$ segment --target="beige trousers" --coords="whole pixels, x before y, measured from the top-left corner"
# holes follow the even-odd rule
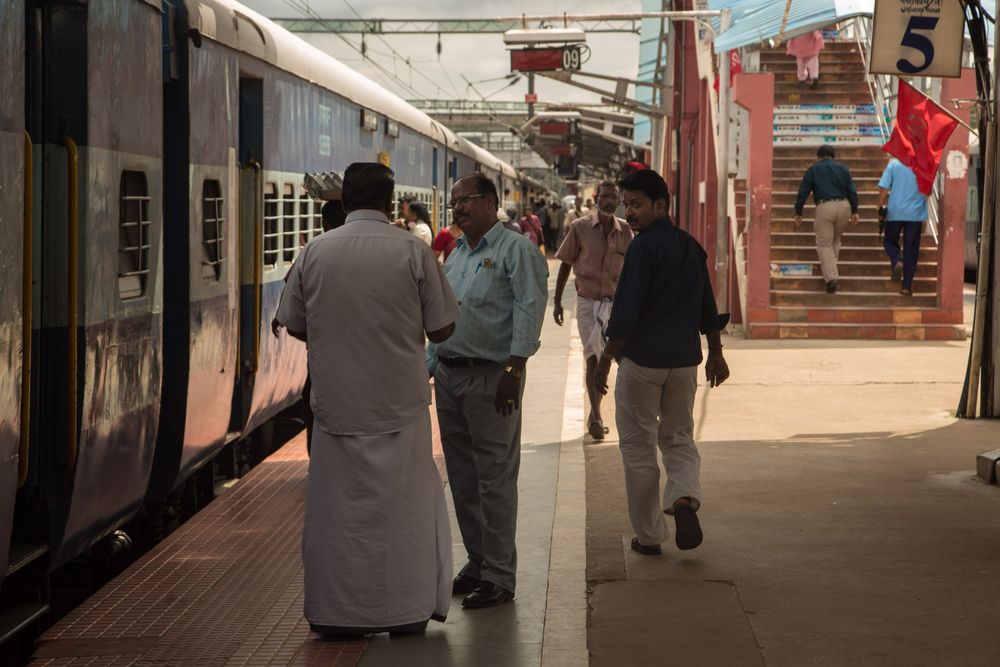
[[[669,369],[649,368],[637,365],[626,357],[619,366],[615,390],[616,420],[624,469],[628,508],[631,525],[640,543],[650,546],[666,541],[668,534],[664,514],[679,497],[691,497],[696,510],[700,503],[700,456],[693,438],[693,412],[697,383],[697,366]],[[657,448],[667,475],[661,502]]]
[[[823,275],[825,281],[837,280],[839,276],[837,266],[841,244],[841,237],[849,224],[851,215],[850,203],[846,200],[829,201],[816,205],[814,229],[816,240],[817,251]]]

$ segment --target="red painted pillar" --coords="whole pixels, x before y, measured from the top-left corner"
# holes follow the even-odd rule
[[[770,235],[772,192],[774,85],[774,75],[770,73],[739,73],[734,78],[733,99],[736,104],[749,112],[749,133],[747,190],[749,194],[747,213],[747,308],[746,325],[756,322],[775,320],[767,312],[770,306]]]
[[[968,192],[968,155],[969,131],[960,124],[952,134],[942,156],[941,168],[944,174],[944,191],[940,202],[938,262],[938,279],[939,305],[942,310],[961,313],[963,309],[964,253],[967,196]],[[975,70],[970,68],[962,69],[962,78],[942,80],[941,103],[967,124],[970,118],[968,103],[956,110],[950,100],[970,100],[976,97]]]

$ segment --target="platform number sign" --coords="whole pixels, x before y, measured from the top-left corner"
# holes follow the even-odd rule
[[[964,15],[961,3],[957,0],[876,0],[869,72],[873,74],[887,74],[900,76],[961,77],[961,60],[964,30]]]
[[[581,65],[581,50],[576,47],[564,47],[562,50],[562,70],[579,70]]]

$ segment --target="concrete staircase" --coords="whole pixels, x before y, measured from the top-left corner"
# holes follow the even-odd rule
[[[877,182],[888,161],[867,86],[862,58],[854,42],[828,42],[820,57],[820,84],[814,89],[797,81],[795,58],[785,55],[783,47],[760,52],[760,69],[775,75],[774,151],[771,212],[771,306],[765,319],[756,316],[750,324],[751,338],[960,339],[965,336],[960,314],[941,312],[937,305],[938,250],[932,235],[924,233],[913,297],[898,295],[900,284],[891,279],[889,263],[883,249],[877,221]],[[850,168],[859,196],[861,223],[844,234],[840,256],[838,293],[826,294],[816,252],[813,227],[814,209],[811,196],[803,212],[803,225],[794,227],[794,203],[801,178],[807,168],[816,161],[816,148],[823,144],[833,145],[838,159]]]

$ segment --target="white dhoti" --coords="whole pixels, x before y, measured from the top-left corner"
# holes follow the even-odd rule
[[[586,358],[592,356],[599,357],[607,343],[606,333],[614,301],[610,298],[596,299],[589,299],[578,294],[576,315],[578,327]]]
[[[313,625],[346,628],[386,628],[422,622],[429,619],[444,620],[451,600],[452,570],[450,525],[440,477],[433,460],[429,410],[424,412],[414,425],[403,432],[377,435],[330,435],[317,426],[313,431],[303,538],[303,555],[305,575],[305,618]]]

